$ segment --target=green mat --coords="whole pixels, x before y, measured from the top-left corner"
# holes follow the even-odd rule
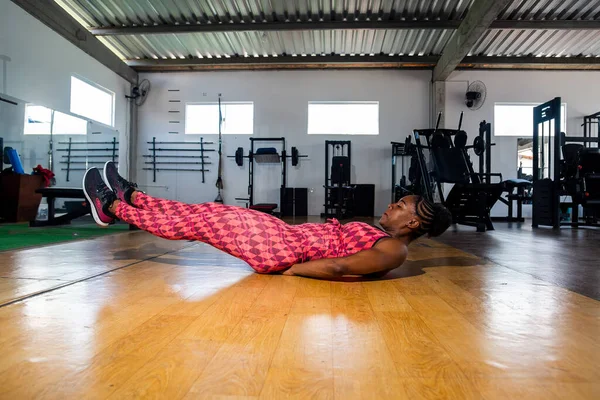
[[[125,224],[117,224],[113,225],[108,228],[103,228],[93,224],[80,224],[66,225],[54,227],[29,227],[27,222],[22,224],[0,224],[0,251],[12,250],[21,248],[46,245],[91,238],[129,231],[129,225]]]

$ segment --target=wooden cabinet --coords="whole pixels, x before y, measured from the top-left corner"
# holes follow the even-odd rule
[[[41,194],[36,193],[36,190],[43,186],[43,176],[37,175],[0,174],[0,216],[4,222],[27,222],[35,219],[42,198]]]

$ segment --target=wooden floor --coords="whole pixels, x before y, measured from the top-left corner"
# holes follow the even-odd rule
[[[256,275],[242,262],[200,243],[162,241],[140,231],[38,249],[0,253],[0,322],[0,399],[118,399],[123,398],[204,399],[307,398],[340,399],[600,399],[600,302],[522,272],[481,259],[438,242],[423,240],[413,245],[405,268],[381,281],[329,282],[296,277]]]
[[[547,227],[532,229],[530,220],[523,224],[495,222],[495,232],[477,233],[473,227],[456,226],[438,239],[440,241],[519,272],[529,274],[544,281],[576,292],[600,301],[600,228],[589,227],[574,229],[567,227],[556,230]]]

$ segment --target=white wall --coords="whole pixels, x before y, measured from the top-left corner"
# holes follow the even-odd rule
[[[600,85],[600,72],[585,71],[455,71],[446,83],[445,128],[455,128],[458,124],[460,112],[464,110],[463,128],[469,135],[469,143],[478,134],[479,124],[483,119],[492,123],[492,136],[494,132],[494,102],[533,102],[542,103],[561,96],[563,102],[567,104],[567,134],[571,136],[582,136],[582,117],[600,110],[600,99],[596,90]],[[493,137],[493,142],[497,144],[492,149],[492,171],[502,173],[504,179],[517,177],[517,137]],[[469,111],[463,102],[468,83],[477,80],[483,81],[487,88],[487,97],[484,104],[479,110]],[[506,215],[507,209],[504,204],[496,204],[492,215]],[[472,158],[477,170],[477,157]]]
[[[217,101],[218,93],[222,94],[223,101],[253,101],[255,110],[254,137],[286,137],[288,153],[294,145],[310,158],[301,160],[299,168],[288,165],[288,187],[307,187],[314,190],[309,195],[309,214],[317,215],[323,212],[325,148],[325,140],[352,140],[352,175],[354,183],[371,183],[376,185],[376,215],[380,213],[391,199],[391,141],[403,141],[414,127],[428,127],[430,71],[257,71],[253,72],[197,72],[144,74],[140,78],[148,78],[153,86],[147,102],[139,109],[139,155],[148,154],[148,143],[154,136],[161,141],[199,140],[200,135],[184,135],[184,102]],[[335,136],[307,135],[307,102],[321,100],[380,101],[380,136]],[[142,171],[144,159],[140,156],[137,163],[139,184],[153,194],[188,202],[213,201],[216,195],[217,156],[213,153],[209,172],[206,177],[206,183],[202,185],[200,173],[191,172],[158,172],[156,183],[152,182],[151,171]],[[268,165],[260,165],[255,168],[255,201],[279,203],[280,168]],[[231,159],[224,159],[225,204],[244,205],[235,201],[234,197],[245,197],[247,193],[247,159],[242,169]],[[242,146],[246,155],[250,145],[248,136],[224,136],[224,155],[233,155],[237,147]],[[217,135],[206,135],[203,139],[217,142]],[[168,114],[168,110],[181,110],[179,116]],[[174,118],[179,118],[181,124],[168,124]],[[180,131],[179,135],[167,134],[174,129]],[[181,100],[181,103],[169,103],[169,99]],[[169,88],[180,92],[168,92]]]
[[[41,105],[63,112],[70,112],[70,80],[72,75],[78,75],[115,92],[115,124],[114,129],[118,131],[121,155],[126,155],[129,136],[126,131],[127,123],[127,102],[124,96],[129,92],[129,84],[123,79],[27,13],[9,0],[0,0],[0,56],[9,57],[10,61],[4,63],[0,57],[0,92],[24,101]],[[21,150],[31,159],[45,161],[42,165],[47,166],[47,138],[24,138]],[[87,130],[91,131],[103,131],[101,135],[91,136],[89,140],[103,140],[114,133],[93,123]],[[27,144],[41,142],[45,145]],[[54,171],[59,175],[61,171]],[[59,154],[55,153],[55,159]]]

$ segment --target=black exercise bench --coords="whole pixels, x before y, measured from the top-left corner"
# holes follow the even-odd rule
[[[508,206],[508,212],[507,217],[493,217],[492,219],[499,221],[514,222],[524,222],[525,220],[522,215],[523,203],[532,200],[532,196],[526,193],[526,190],[532,187],[532,182],[524,179],[509,179],[502,182],[504,190],[507,194],[506,198],[500,197],[498,200]],[[517,201],[517,217],[513,217],[513,202]]]
[[[249,208],[255,210],[262,212],[267,214],[274,215],[274,211],[278,206],[277,204],[271,203],[262,203],[258,204],[250,205]]]
[[[68,224],[74,219],[91,213],[90,206],[85,197],[83,189],[71,188],[66,188],[49,187],[45,188],[40,188],[35,191],[47,199],[48,207],[48,220],[44,221],[36,220],[30,221],[30,226],[33,227],[54,226]],[[67,213],[58,217],[55,216],[55,199],[57,198],[82,199],[81,203],[73,208]]]

